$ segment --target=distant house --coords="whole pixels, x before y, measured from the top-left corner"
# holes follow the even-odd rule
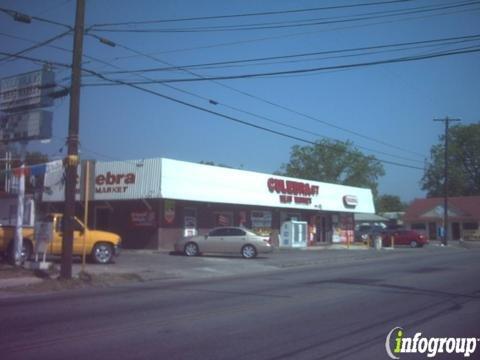
[[[472,196],[468,197],[449,197],[448,202],[448,238],[455,240],[480,240],[480,231],[479,227],[480,221],[480,196]],[[444,198],[428,198],[426,199],[416,199],[408,208],[404,216],[404,223],[406,228],[415,230],[426,235],[430,240],[434,240],[438,239],[438,229],[443,225],[444,207]]]

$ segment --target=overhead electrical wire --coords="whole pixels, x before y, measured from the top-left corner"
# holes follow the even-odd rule
[[[198,94],[167,84],[161,84],[161,85],[179,92],[195,97],[212,104],[224,106],[229,109],[262,119],[266,121],[308,134],[338,142],[340,140],[298,127],[276,120],[248,111],[223,103],[210,99]],[[374,149],[368,147],[355,144],[356,147],[367,150],[374,153],[377,153],[400,159],[419,163],[423,163],[423,161],[416,160]],[[128,51],[139,54],[143,53],[115,42],[115,45]],[[143,56],[164,64],[170,64],[157,58],[153,58],[147,55],[143,54]],[[133,74],[148,80],[152,80],[142,75]],[[119,67],[113,64],[109,64],[109,66],[119,69]],[[98,39],[98,36],[92,34],[88,34],[92,37]],[[195,73],[191,72],[191,74],[196,75]],[[123,73],[125,71],[119,70]]]
[[[308,117],[308,118],[312,118],[311,117],[304,114],[302,114],[290,109],[284,108],[286,110],[297,113],[297,114]],[[38,61],[50,64],[56,64],[50,61],[46,61],[37,59],[33,59],[34,61]],[[361,135],[355,132],[351,131],[347,129],[340,128],[342,130],[347,131],[356,135]],[[15,56],[18,58],[22,58],[28,60],[32,60],[32,58],[17,56],[19,55]],[[60,66],[64,66],[69,66],[65,64],[58,64],[58,63],[55,65]],[[233,109],[237,111],[241,111],[241,109],[230,107]],[[327,123],[329,125],[338,128],[340,127],[338,127],[333,124]],[[245,93],[243,94],[252,97],[252,94]],[[386,154],[390,156],[394,156],[393,155],[383,152],[383,154]],[[379,141],[373,138],[370,138],[370,139],[378,142]],[[371,151],[379,152],[378,150],[374,150],[368,149]],[[279,106],[281,106],[277,104],[273,104],[271,105]],[[319,119],[314,118],[311,119],[315,119],[317,122],[318,120]],[[234,90],[237,91],[239,90],[231,88]],[[108,64],[108,63],[101,61],[104,63]],[[192,95],[192,92],[188,94]],[[264,101],[266,100],[262,99],[260,100]],[[96,59],[94,59],[98,61],[100,60]],[[400,148],[399,148],[401,150],[405,150]],[[12,55],[16,55],[14,54],[9,54]],[[220,85],[224,86],[223,84]],[[178,90],[180,89],[175,89]]]
[[[95,71],[83,68],[82,71],[95,75],[103,80],[115,83],[136,89],[171,101],[192,108],[238,123],[283,137],[291,139],[312,145],[316,145],[317,143],[313,141],[279,131],[255,124],[249,122],[241,119],[205,108],[167,95],[162,94],[156,91],[118,80],[109,78]],[[21,59],[48,64],[54,64],[58,66],[71,67],[70,65],[46,60],[42,59],[0,52],[0,55],[14,56]],[[419,167],[378,158],[372,157],[382,163],[413,169],[420,170],[425,170]]]
[[[72,68],[71,64],[56,62],[58,61],[53,61],[34,57],[22,55],[17,55],[17,54],[0,51],[0,55],[8,56],[13,57],[24,60],[30,61],[35,63],[39,63],[48,65],[52,65],[65,68]]]
[[[404,149],[400,147],[363,134],[357,132],[317,118],[312,116],[290,108],[288,107],[260,97],[247,92],[232,87],[217,81],[212,81],[215,83],[223,87],[236,92],[243,95],[268,104],[275,107],[282,109],[289,112],[306,118],[329,126],[346,132],[362,138],[370,140],[381,144],[390,147],[413,154],[418,155],[424,158],[424,155],[413,151]],[[129,48],[125,48],[139,55],[147,57],[158,62],[171,65],[148,54],[144,54]],[[185,71],[190,73],[198,77],[203,77],[200,75],[192,72],[187,69]],[[184,92],[186,91],[173,88],[180,91]],[[167,85],[166,83],[161,85]]]
[[[320,51],[304,53],[254,58],[230,60],[196,64],[190,64],[174,66],[164,67],[145,68],[141,69],[123,70],[104,72],[104,74],[142,73],[178,70],[205,68],[215,68],[220,65],[224,65],[247,64],[275,60],[310,57],[320,55],[340,54],[345,53],[372,50],[394,48],[404,47],[414,45],[428,45],[432,44],[435,46],[446,44],[446,45],[464,42],[480,40],[480,34],[473,35],[469,35],[426,40],[377,45],[366,46],[346,49]],[[402,50],[409,50],[413,48],[399,49]],[[257,66],[262,64],[253,64]],[[356,57],[356,54],[351,55]],[[149,55],[145,54],[145,56],[151,56]]]
[[[23,57],[27,59],[29,58]],[[53,62],[49,62],[47,63],[51,63]],[[237,110],[238,112],[238,109]],[[255,114],[255,116],[256,116],[256,115]]]
[[[244,40],[214,44],[210,45],[193,47],[189,48],[183,48],[172,50],[161,51],[154,53],[148,54],[151,55],[173,53],[197,50],[204,49],[213,49],[211,48],[230,46],[239,45],[262,41],[272,40],[289,37],[300,36],[311,34],[319,32],[319,30],[314,31],[305,32],[297,33],[290,33],[281,35],[258,38],[254,39]],[[374,23],[357,25],[340,27],[339,28],[324,30],[320,30],[320,32],[338,30],[356,28],[361,27],[370,26],[394,22],[392,20],[385,22],[378,22]],[[119,60],[131,58],[138,55],[131,55],[129,56],[117,57],[113,60]],[[403,21],[411,19],[417,19],[430,17],[432,16],[424,16],[420,17],[412,17],[408,19],[401,19],[395,21]],[[422,7],[410,8],[411,10],[420,9],[432,9],[432,6],[424,6]],[[453,5],[457,6],[460,5],[471,4],[471,2],[460,2]],[[92,25],[91,27],[87,28],[87,32],[91,29],[97,25]],[[439,15],[446,15],[445,13],[443,14],[436,14]],[[389,12],[399,10],[390,10]],[[438,10],[434,5],[434,8]],[[466,10],[461,11],[456,12],[462,12]],[[471,9],[474,10],[479,10],[477,9]]]
[[[33,41],[33,40],[18,36],[2,32],[0,32],[0,36],[4,36],[12,39],[19,40],[36,44],[37,42]],[[100,63],[104,65],[111,66],[111,62],[105,61],[96,57],[91,56],[85,53],[83,53],[83,57],[89,60]],[[67,52],[72,55],[72,50],[67,48],[49,44],[44,46],[46,46],[46,47],[58,50],[63,52]],[[87,62],[83,62],[83,64],[89,63]]]
[[[253,116],[263,119],[270,122],[274,123],[293,129],[325,138],[328,138],[336,141],[340,141],[339,140],[316,133],[297,127],[292,126],[288,124],[271,119],[261,115],[255,114],[251,112],[247,111],[222,103],[221,105],[227,108]],[[219,102],[208,99],[200,95],[172,86],[168,84],[160,84],[166,86],[175,90],[201,99],[217,105]],[[146,57],[160,63],[171,65],[173,65],[163,60],[141,53],[136,50],[118,43],[115,43],[117,46],[134,53],[141,54]],[[357,147],[365,149],[369,151],[379,153],[409,161],[420,162],[420,161],[411,159],[396,155],[394,155],[381,151],[372,149],[364,146],[360,146],[356,145]],[[219,85],[228,88],[235,91],[240,92],[239,90],[230,87],[218,82],[213,82]],[[184,71],[193,75],[201,77],[201,75],[188,70],[184,70]],[[390,146],[392,145],[380,141],[376,141],[385,145]],[[350,131],[348,132],[358,135],[360,134]],[[99,38],[95,35],[89,34],[95,38]],[[335,128],[339,128],[337,125]],[[373,140],[370,137],[369,140]],[[145,78],[144,76],[141,77]],[[326,124],[330,125],[329,123]]]
[[[73,27],[67,24],[62,23],[41,17],[35,16],[27,16],[19,12],[14,10],[1,7],[0,6],[0,11],[14,17],[18,15],[26,17],[37,21],[46,23],[59,26],[64,27],[70,30],[73,30]]]
[[[199,106],[152,90],[119,80],[108,78],[101,74],[91,70],[85,69],[82,70],[93,75],[95,75],[104,80],[127,86],[174,102],[192,108],[238,123],[251,127],[283,137],[291,139],[312,145],[316,145],[317,143],[313,141],[279,131],[245,121],[232,116],[228,115]],[[414,166],[372,157],[382,163],[418,170],[424,170],[424,168]]]
[[[141,85],[161,83],[171,83],[194,82],[218,80],[225,80],[244,79],[266,77],[277,75],[281,75],[307,73],[318,72],[328,70],[355,68],[387,64],[417,61],[441,57],[479,52],[480,50],[480,45],[475,45],[475,46],[460,48],[452,50],[422,55],[404,57],[388,59],[366,62],[346,64],[319,67],[267,72],[252,73],[244,74],[219,76],[186,78],[160,79],[152,81],[144,81],[132,82],[133,85]],[[110,82],[105,83],[97,83],[85,84],[82,86],[107,86],[113,84]]]
[[[269,36],[251,39],[233,41],[220,43],[216,43],[208,45],[197,46],[186,48],[180,48],[169,50],[156,51],[147,55],[158,55],[203,50],[249,44],[252,43],[266,41],[283,39],[320,33],[369,27],[379,25],[390,24],[396,22],[400,22],[425,19],[438,16],[442,16],[480,10],[480,8],[473,8],[475,9],[461,10],[441,13],[437,14],[412,17],[407,18],[373,22],[362,24],[350,25],[318,30],[283,34],[279,35]],[[115,61],[128,59],[140,56],[141,55],[126,55],[128,56],[115,57],[113,60]]]
[[[399,10],[391,13],[389,12],[369,13],[353,15],[348,17],[328,19],[316,19],[306,20],[302,23],[296,23],[274,24],[270,25],[267,23],[240,25],[230,25],[188,28],[174,28],[152,29],[140,29],[136,28],[122,29],[107,29],[103,28],[97,29],[94,25],[89,28],[89,31],[104,32],[131,33],[179,33],[192,32],[196,33],[200,32],[237,31],[266,30],[292,28],[312,26],[329,25],[378,19],[417,14],[444,10],[455,9],[468,6],[480,4],[480,1],[469,1],[450,5],[430,7],[422,7]]]
[[[71,33],[71,29],[61,33],[55,36],[38,43],[30,47],[17,52],[11,55],[0,59],[0,62],[3,62],[13,58],[16,58],[17,55],[21,55],[28,52],[39,48],[47,45],[65,36],[70,33]]]
[[[308,12],[329,10],[349,8],[381,5],[410,2],[414,0],[394,0],[390,1],[385,1],[354,4],[317,7],[313,8],[295,9],[275,11],[269,11],[253,13],[232,14],[198,17],[167,19],[123,22],[94,24],[90,28],[110,26],[138,25],[158,23],[181,22],[190,21],[209,20],[226,19],[250,17],[266,16]]]

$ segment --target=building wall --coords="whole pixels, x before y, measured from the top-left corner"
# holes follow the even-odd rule
[[[183,201],[159,200],[159,214],[158,247],[165,249],[173,249],[173,245],[178,238],[189,235],[204,235],[213,228],[219,226],[242,226],[273,237],[274,244],[278,244],[277,235],[283,222],[294,219],[307,222],[309,226],[309,245],[316,245],[334,242],[353,242],[353,230],[354,224],[352,213],[335,213],[294,209],[284,209],[227,204],[217,204]],[[188,223],[193,214],[197,214],[193,227],[196,231],[190,232]]]
[[[449,221],[448,232],[448,238],[452,240],[480,240],[480,219],[478,220],[455,220]],[[440,240],[438,233],[439,229],[443,226],[442,220],[436,219],[424,220],[426,219],[420,219],[417,221],[410,220],[405,222],[406,227],[425,235],[430,240]]]

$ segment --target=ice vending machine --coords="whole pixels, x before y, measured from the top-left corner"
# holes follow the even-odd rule
[[[307,246],[308,230],[307,222],[297,221],[287,221],[282,224],[280,234],[280,239],[279,248],[301,248]]]

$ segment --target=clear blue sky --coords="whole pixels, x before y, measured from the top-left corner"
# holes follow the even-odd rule
[[[443,131],[443,125],[431,119],[448,116],[461,118],[464,124],[480,122],[480,56],[479,52],[418,61],[389,64],[335,71],[272,77],[223,80],[218,82],[254,96],[311,116],[315,121],[207,81],[169,84],[197,95],[189,95],[160,84],[142,86],[183,101],[314,142],[317,136],[298,131],[231,109],[236,108],[332,138],[352,141],[365,153],[373,153],[379,158],[423,168],[431,147]],[[480,34],[480,2],[471,1],[469,6],[449,7],[468,3],[454,0],[414,0],[400,3],[263,16],[114,27],[118,29],[180,29],[266,23],[282,23],[315,19],[351,19],[355,15],[445,6],[449,8],[400,16],[311,26],[236,31],[156,32],[94,32],[141,53],[152,54],[158,60],[136,55],[122,47],[107,47],[91,37],[85,37],[84,54],[107,62],[103,63],[84,57],[84,67],[98,72],[163,67],[162,61],[177,65],[185,65],[355,48]],[[82,88],[80,137],[82,157],[101,160],[164,157],[195,162],[212,161],[259,172],[273,172],[288,161],[291,147],[301,142],[261,131],[124,86]],[[157,20],[265,12],[379,2],[370,0],[342,1],[260,1],[188,0],[140,1],[87,0],[86,25],[106,23]],[[326,55],[310,57],[308,61],[277,64],[240,66],[216,69],[191,69],[202,76],[224,76],[350,64],[426,54],[480,45],[477,41],[339,58],[325,59]],[[61,27],[36,21],[29,25],[15,22],[8,16],[0,12],[0,48],[2,52],[14,53],[32,45],[30,41],[41,42],[65,30]],[[385,164],[386,175],[380,179],[380,193],[398,195],[405,201],[424,196],[419,183],[424,171]],[[2,0],[1,7],[72,25],[74,21],[75,0],[26,1]],[[69,99],[57,100],[54,108],[54,137],[50,144],[31,143],[28,149],[41,151],[59,159],[67,130]],[[71,53],[50,47],[42,47],[24,55],[65,63],[71,63]],[[22,60],[1,63],[0,78],[37,69],[40,65]],[[151,79],[195,78],[193,74],[178,71],[143,74]],[[65,85],[69,84],[69,70],[55,67],[56,79]],[[73,36],[67,36],[50,45],[72,49]],[[395,146],[391,147],[327,125],[323,121]],[[130,74],[109,76],[131,81],[145,80]],[[85,76],[82,83],[91,84],[100,80]],[[364,147],[393,155],[371,152]],[[204,99],[211,99],[219,104],[215,105]]]

